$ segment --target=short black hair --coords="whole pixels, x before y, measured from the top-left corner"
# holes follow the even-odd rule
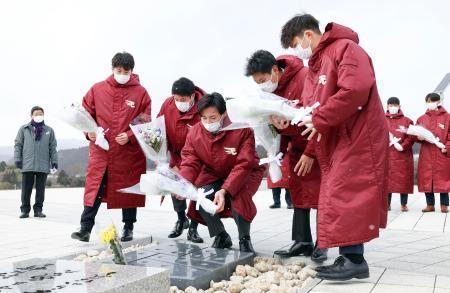
[[[42,107],[38,106],[34,106],[33,108],[32,106],[31,113],[32,116],[34,112],[37,111],[42,111],[44,114],[44,109]]]
[[[434,93],[430,93],[426,95],[425,100],[426,101],[431,100],[432,102],[436,102],[441,100],[440,94],[432,92]]]
[[[390,97],[387,101],[388,106],[389,104],[394,105],[400,105],[400,101],[399,98],[395,97]]]
[[[260,73],[271,73],[272,71],[272,67],[277,64],[276,58],[269,52],[265,50],[259,50],[255,52],[254,52],[251,57],[247,59],[247,64],[245,72],[245,76],[252,76],[253,74]]]
[[[286,49],[290,47],[292,41],[295,36],[298,36],[303,34],[305,30],[311,30],[321,35],[321,32],[319,26],[319,21],[310,14],[298,14],[292,18],[282,27],[281,36],[281,43],[282,47]]]
[[[118,67],[122,67],[126,70],[133,70],[135,65],[135,62],[133,57],[130,53],[126,52],[119,52],[114,55],[112,59],[112,67],[114,68]]]
[[[221,115],[225,113],[226,111],[226,103],[222,95],[216,92],[214,92],[210,94],[205,94],[199,101],[197,105],[198,110],[198,114],[201,114],[202,111],[207,108],[211,107],[215,107]]]
[[[195,86],[193,82],[187,78],[183,77],[181,77],[173,83],[172,88],[172,94],[175,95],[186,96],[190,96],[195,93]]]

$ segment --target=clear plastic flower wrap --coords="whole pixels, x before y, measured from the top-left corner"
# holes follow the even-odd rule
[[[258,144],[264,147],[267,152],[267,157],[260,159],[259,165],[265,164],[269,164],[269,172],[270,178],[273,182],[277,182],[282,179],[281,162],[283,154],[279,151],[280,149],[280,143],[281,137],[271,125],[263,125],[254,127],[255,136]]]
[[[420,125],[410,125],[408,128],[402,127],[399,128],[398,131],[414,136],[422,137],[428,142],[432,144],[434,144],[440,149],[444,149],[445,145],[441,142],[439,138],[435,136],[434,135],[431,131]]]
[[[135,136],[135,137],[144,153],[147,158],[153,161],[158,165],[167,163],[169,160],[167,150],[167,141],[165,125],[165,120],[164,116],[160,116],[152,121],[150,115],[145,114],[141,114],[134,119],[130,125],[130,127]]]
[[[303,121],[306,116],[311,115],[312,111],[320,105],[318,102],[310,107],[303,107],[297,108],[291,101],[274,94],[262,91],[256,91],[246,95],[245,97],[235,98],[227,100],[227,112],[233,124],[226,128],[228,129],[232,129],[258,126],[266,123],[270,115],[274,115],[281,116],[291,121],[291,125],[295,125]]]
[[[212,215],[216,214],[217,206],[209,199],[205,197],[213,192],[213,190],[206,192],[201,188],[197,189],[194,185],[174,171],[166,164],[161,164],[153,171],[149,171],[145,174],[141,175],[140,181],[137,185],[127,188],[119,190],[121,192],[139,194],[150,196],[170,195],[174,196],[177,195],[197,202],[197,209],[199,205],[206,211]]]
[[[60,114],[60,119],[68,124],[78,130],[87,133],[96,132],[96,139],[95,144],[107,151],[109,150],[109,144],[104,135],[107,130],[105,130],[101,127],[98,126],[96,122],[86,109],[82,105],[73,103],[69,106],[63,108],[63,110]]]

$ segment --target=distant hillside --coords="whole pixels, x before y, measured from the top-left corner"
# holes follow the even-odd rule
[[[62,150],[58,151],[59,170],[65,170],[68,175],[73,176],[82,175],[80,176],[85,176],[88,158],[88,147],[81,147],[81,148]]]

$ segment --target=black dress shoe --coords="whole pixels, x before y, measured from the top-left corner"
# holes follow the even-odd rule
[[[177,221],[172,231],[168,236],[168,238],[174,238],[178,237],[182,234],[184,229],[188,229],[189,227],[189,220],[187,219],[183,220],[177,220]]]
[[[123,242],[127,242],[132,240],[133,238],[133,229],[128,228],[124,228],[122,231],[122,236],[120,240]]]
[[[74,239],[84,242],[89,242],[90,237],[90,233],[91,232],[80,229],[80,231],[74,232],[71,234],[71,238]]]
[[[29,217],[29,213],[23,212],[22,211],[19,217],[20,218],[28,218]]]
[[[213,248],[217,248],[221,249],[230,248],[232,247],[232,242],[231,238],[228,233],[223,234],[225,235],[220,235],[216,236],[214,241],[212,245]]]
[[[326,280],[341,281],[346,281],[354,278],[361,279],[370,278],[368,263],[364,260],[361,264],[357,264],[353,263],[347,258],[343,256],[339,256],[333,265],[324,267],[318,267],[320,268],[316,277],[320,279]]]
[[[282,257],[306,256],[311,256],[313,251],[313,245],[309,244],[305,244],[301,242],[294,242],[290,248],[286,250],[278,250],[273,253]]]
[[[241,252],[247,252],[255,254],[255,252],[251,242],[250,237],[244,237],[240,239],[239,243],[239,247]]]
[[[46,216],[42,211],[36,211],[38,212],[34,212],[34,217],[43,218],[47,217]]]
[[[327,260],[328,259],[327,255],[328,249],[324,248],[325,249],[321,249],[316,246],[315,245],[313,252],[311,256],[311,260],[315,262],[321,263]]]
[[[187,241],[188,240],[195,243],[202,243],[204,242],[202,238],[200,237],[198,233],[197,228],[190,227],[188,231],[187,237]]]
[[[279,208],[282,206],[280,204],[273,204],[268,207],[272,209]]]

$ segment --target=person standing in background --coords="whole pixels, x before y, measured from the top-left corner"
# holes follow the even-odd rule
[[[450,185],[450,160],[449,156],[450,142],[450,115],[441,104],[440,94],[434,93],[430,93],[425,98],[427,109],[425,114],[418,118],[417,123],[432,132],[434,136],[438,137],[441,143],[445,145],[445,148],[440,149],[435,145],[426,141],[422,137],[418,137],[418,142],[421,143],[418,166],[418,186],[419,192],[425,192],[427,205],[421,212],[435,212],[435,192],[440,193],[441,213],[448,213]]]
[[[22,175],[21,213],[20,218],[28,218],[31,209],[30,200],[34,184],[36,187],[35,203],[33,207],[34,217],[43,218],[47,216],[42,212],[45,195],[45,189],[47,178],[51,167],[55,172],[58,167],[57,143],[54,130],[44,123],[44,109],[38,106],[31,108],[31,121],[20,128],[15,140],[14,153],[14,158],[16,167],[21,169]]]
[[[404,115],[400,106],[400,100],[396,97],[390,97],[387,102],[387,107],[386,118],[390,132],[390,139],[389,148],[390,160],[388,193],[388,209],[391,210],[391,203],[392,193],[400,193],[401,199],[401,212],[408,212],[407,204],[408,200],[408,194],[412,194],[414,191],[414,164],[412,148],[414,142],[414,138],[398,130],[402,128],[407,129],[414,122]]]

